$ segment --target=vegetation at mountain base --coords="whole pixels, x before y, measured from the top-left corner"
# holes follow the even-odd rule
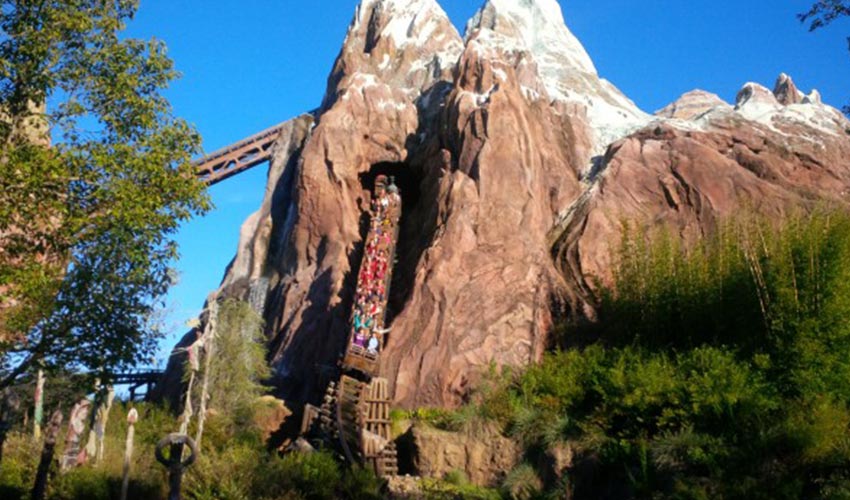
[[[492,369],[472,402],[459,410],[429,409],[392,413],[395,420],[409,419],[467,435],[493,428],[522,444],[522,461],[506,472],[499,490],[472,485],[461,470],[417,483],[423,498],[444,499],[627,498],[736,499],[847,498],[850,493],[850,300],[850,214],[825,208],[772,223],[755,217],[721,223],[712,234],[687,243],[665,230],[625,229],[610,287],[598,284],[598,322],[560,325],[560,347],[524,371]],[[381,498],[387,496],[384,483],[367,470],[343,467],[333,453],[282,454],[268,448],[254,419],[260,379],[266,375],[259,336],[262,322],[245,302],[223,301],[217,315],[216,354],[210,367],[214,390],[210,396],[203,454],[184,479],[184,495],[191,499],[268,499]],[[107,428],[106,460],[62,474],[52,471],[49,499],[112,498],[119,487],[126,405],[118,404]],[[152,446],[178,423],[173,415],[151,405],[141,405],[131,489],[135,498],[163,498],[166,471],[153,460]],[[4,498],[22,498],[29,493],[39,451],[38,444],[20,428],[11,434],[0,470],[0,491]]]
[[[850,289],[850,215],[825,209],[791,218],[777,227],[756,219],[725,223],[711,236],[689,246],[665,231],[628,230],[621,247],[613,287],[600,289],[599,322],[593,325],[563,325],[562,347],[525,372],[495,372],[475,401],[455,414],[441,410],[421,410],[405,415],[450,430],[461,430],[471,418],[498,423],[504,433],[522,442],[525,462],[507,476],[503,493],[510,498],[708,498],[717,499],[850,498]],[[553,453],[564,449],[570,458],[561,471],[553,467]]]
[[[189,124],[175,116],[162,92],[178,75],[162,41],[125,38],[121,31],[137,10],[137,0],[99,0],[26,2],[3,0],[0,23],[0,264],[0,389],[7,388],[35,366],[101,374],[148,361],[159,338],[155,312],[173,279],[168,264],[178,255],[173,235],[181,222],[206,211],[210,206],[203,184],[194,177],[190,161],[199,148],[199,136]]]
[[[452,471],[441,479],[425,478],[421,484],[421,492],[424,497],[429,500],[456,500],[460,499],[469,500],[499,500],[503,497],[498,490],[494,489],[480,487],[470,483],[468,479],[462,471]]]
[[[798,15],[801,22],[808,23],[810,31],[814,31],[824,27],[830,24],[834,21],[845,16],[850,16],[850,1],[844,0],[818,0],[809,10]],[[850,115],[850,103],[842,108],[845,113]],[[850,37],[848,37],[848,50],[850,50]]]
[[[265,423],[266,400],[260,398],[266,391],[259,382],[268,375],[264,347],[261,341],[262,321],[247,303],[229,299],[222,302],[218,310],[214,340],[215,350],[203,352],[203,356],[210,355],[210,390],[204,428],[204,444],[197,462],[188,469],[183,480],[183,497],[194,500],[221,499],[260,499],[315,500],[345,498],[369,500],[382,498],[383,483],[371,472],[357,467],[344,468],[336,455],[324,451],[308,454],[293,453],[285,455],[268,448]],[[121,487],[123,458],[129,403],[119,403],[112,410],[106,430],[104,459],[99,463],[90,463],[61,474],[55,461],[52,465],[47,498],[58,500],[92,500],[117,498]],[[129,498],[149,500],[165,498],[167,494],[167,470],[154,460],[154,449],[158,441],[170,432],[176,431],[186,414],[178,418],[172,412],[152,403],[136,404],[140,417],[136,425]],[[29,498],[42,446],[17,419],[18,424],[7,440],[4,457],[0,465],[0,499]],[[51,381],[47,394],[54,394],[47,402],[49,407],[68,406],[85,393],[85,389],[64,387],[75,385],[73,380],[66,384]],[[189,420],[187,431],[189,435],[197,435],[199,418]],[[201,392],[195,389],[192,394],[193,407],[197,410]],[[63,441],[60,437],[57,456],[63,452]]]
[[[335,456],[324,452],[281,456],[275,451],[266,450],[257,428],[246,424],[236,433],[232,420],[220,413],[214,413],[208,419],[204,450],[196,464],[189,468],[183,479],[183,498],[195,500],[218,499],[277,499],[298,500],[347,498],[356,499],[380,499],[382,484],[372,473],[356,468],[344,469]],[[47,498],[53,500],[105,500],[117,498],[121,485],[123,448],[126,430],[127,404],[118,404],[112,409],[105,444],[106,454],[102,463],[83,466],[62,474],[54,463]],[[136,404],[139,414],[128,498],[142,500],[167,498],[167,470],[154,460],[154,445],[170,430],[176,430],[174,415],[151,404]],[[29,498],[41,445],[24,432],[14,432],[6,444],[4,461],[0,464],[0,498],[11,500]]]

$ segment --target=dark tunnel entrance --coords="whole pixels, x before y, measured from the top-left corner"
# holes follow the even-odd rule
[[[402,200],[402,211],[394,265],[388,300],[387,313],[385,324],[390,326],[394,319],[403,309],[410,295],[416,264],[427,243],[429,225],[426,216],[427,208],[422,202],[422,179],[421,170],[406,163],[380,163],[372,166],[369,171],[359,176],[363,190],[371,194],[375,180],[381,174],[393,179],[399,189]],[[362,219],[361,232],[364,238],[368,229],[368,215]],[[368,198],[362,208],[368,207]]]

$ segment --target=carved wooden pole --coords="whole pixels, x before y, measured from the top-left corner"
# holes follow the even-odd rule
[[[181,500],[181,489],[182,477],[184,470],[190,466],[194,462],[197,457],[197,448],[195,442],[185,434],[173,433],[162,439],[157,445],[155,451],[156,459],[169,469],[169,493],[168,500]],[[183,452],[184,446],[188,446],[190,454],[185,458],[183,458]],[[165,456],[164,451],[167,447],[170,451],[169,456]]]
[[[203,343],[205,358],[201,396],[199,405],[198,422],[198,426],[195,441],[200,454],[207,408],[207,402],[209,395],[209,382],[211,366],[211,361],[214,355],[214,342],[216,331],[218,309],[218,305],[215,294],[211,294],[208,300],[209,308],[209,315],[203,338]]]
[[[55,446],[63,419],[63,416],[60,410],[56,410],[52,416],[45,436],[44,445],[36,475],[34,486],[32,492],[32,500],[43,500],[45,496],[49,469],[55,450]]]
[[[96,424],[96,434],[98,442],[98,447],[96,457],[96,463],[100,463],[103,459],[104,453],[104,447],[106,427],[113,402],[115,393],[114,389],[111,385],[107,387],[106,399],[98,414],[98,418]]]
[[[138,419],[138,413],[136,409],[132,407],[127,416],[127,420],[128,426],[125,444],[125,450],[123,468],[123,475],[121,492],[120,496],[120,500],[126,500],[128,489],[131,460],[133,451],[134,431],[134,426]]]
[[[87,398],[83,398],[74,406],[69,416],[68,430],[65,439],[65,447],[62,459],[60,462],[60,470],[64,472],[77,465],[80,452],[80,442],[87,418],[91,409],[91,402]]]
[[[102,460],[104,451],[104,440],[105,430],[114,397],[114,390],[112,386],[101,387],[99,383],[96,389],[95,406],[90,418],[90,425],[88,439],[85,448],[85,459],[93,459],[96,464]]]
[[[43,395],[45,380],[43,370],[39,369],[37,376],[37,382],[35,390],[34,399],[33,430],[34,439],[39,440],[41,437],[41,427],[43,420]]]
[[[93,401],[88,418],[88,435],[85,444],[79,452],[76,465],[84,465],[93,458],[96,458],[97,450],[97,444],[96,427],[100,412],[104,402],[104,395],[103,388],[100,383],[100,379],[96,378],[94,386],[94,394]]]

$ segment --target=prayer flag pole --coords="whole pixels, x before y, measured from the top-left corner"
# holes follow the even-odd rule
[[[45,381],[43,370],[38,369],[37,380],[34,397],[33,431],[33,435],[36,440],[40,440],[41,436],[41,427],[43,420],[43,393]]]
[[[125,444],[125,450],[123,468],[123,473],[122,486],[120,496],[120,500],[126,500],[128,491],[130,466],[133,451],[134,431],[134,426],[138,419],[138,413],[135,408],[131,408],[127,416],[127,420],[128,426]]]

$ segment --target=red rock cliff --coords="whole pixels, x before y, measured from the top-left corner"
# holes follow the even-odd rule
[[[362,250],[363,224],[370,183],[378,173],[395,176],[404,200],[398,255],[390,299],[391,332],[382,359],[382,374],[391,380],[397,402],[405,407],[460,404],[483,369],[491,364],[524,366],[538,359],[546,347],[555,315],[592,315],[591,277],[609,278],[611,248],[619,243],[623,221],[671,225],[684,236],[709,231],[718,219],[745,206],[773,215],[826,198],[844,201],[850,186],[850,125],[839,112],[821,103],[816,92],[805,96],[782,74],[774,92],[753,83],[744,86],[734,107],[706,92],[691,92],[652,117],[643,112],[610,83],[600,78],[586,52],[566,27],[556,0],[489,0],[468,25],[463,40],[434,0],[364,0],[357,10],[329,80],[326,96],[319,110],[291,121],[278,142],[263,206],[243,225],[238,253],[225,276],[220,293],[250,300],[264,314],[278,384],[286,398],[307,400],[323,389],[321,374],[333,369],[344,346],[356,273]]]

